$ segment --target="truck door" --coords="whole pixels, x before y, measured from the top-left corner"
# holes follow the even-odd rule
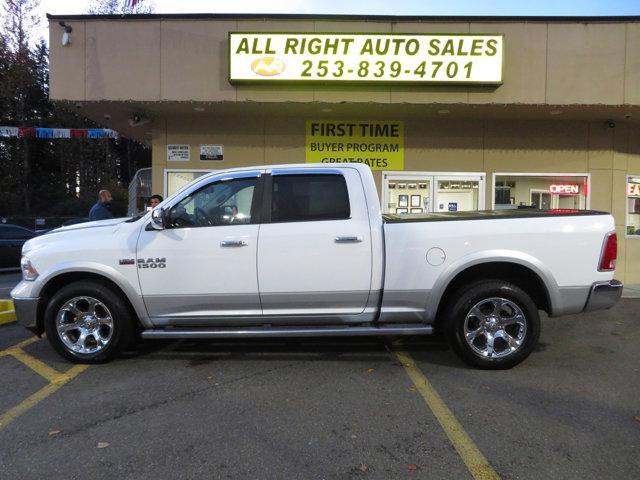
[[[210,324],[221,317],[260,316],[261,311],[257,281],[256,259],[259,224],[258,214],[262,198],[259,192],[261,171],[238,172],[212,177],[210,181],[198,186],[166,207],[167,228],[159,231],[144,227],[138,240],[137,263],[139,279],[147,310],[156,325],[185,325]]]
[[[340,321],[349,321],[348,316],[361,313],[365,308],[371,287],[372,255],[370,226],[362,182],[356,169],[301,168],[297,169],[274,169],[265,181],[265,218],[260,230],[258,246],[258,278],[263,315],[289,315],[296,316],[339,317]]]

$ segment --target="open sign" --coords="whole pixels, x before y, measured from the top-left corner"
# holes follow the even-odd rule
[[[550,184],[549,189],[550,193],[554,194],[571,195],[576,195],[580,193],[579,185],[575,184]]]

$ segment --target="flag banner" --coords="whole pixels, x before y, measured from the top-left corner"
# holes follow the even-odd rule
[[[18,127],[0,127],[0,137],[17,137],[18,135]]]
[[[53,138],[53,129],[51,128],[36,128],[36,138]]]
[[[20,138],[24,138],[35,137],[36,131],[36,129],[32,127],[19,127],[18,130],[18,137]]]
[[[87,133],[86,129],[70,129],[70,134],[71,138],[86,138],[87,134]]]
[[[53,128],[53,138],[71,138],[70,129]]]
[[[0,138],[29,138],[52,139],[79,138],[104,139],[119,139],[119,133],[110,129],[95,128],[97,129],[79,129],[57,128],[35,127],[24,127],[0,126]]]

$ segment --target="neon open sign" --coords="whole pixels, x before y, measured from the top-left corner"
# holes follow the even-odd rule
[[[549,189],[550,193],[554,194],[571,195],[579,195],[580,191],[579,185],[575,184],[550,184]]]

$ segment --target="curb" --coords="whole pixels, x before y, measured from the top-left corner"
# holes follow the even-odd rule
[[[10,300],[0,300],[0,325],[11,323],[16,321],[16,317],[13,302]]]

